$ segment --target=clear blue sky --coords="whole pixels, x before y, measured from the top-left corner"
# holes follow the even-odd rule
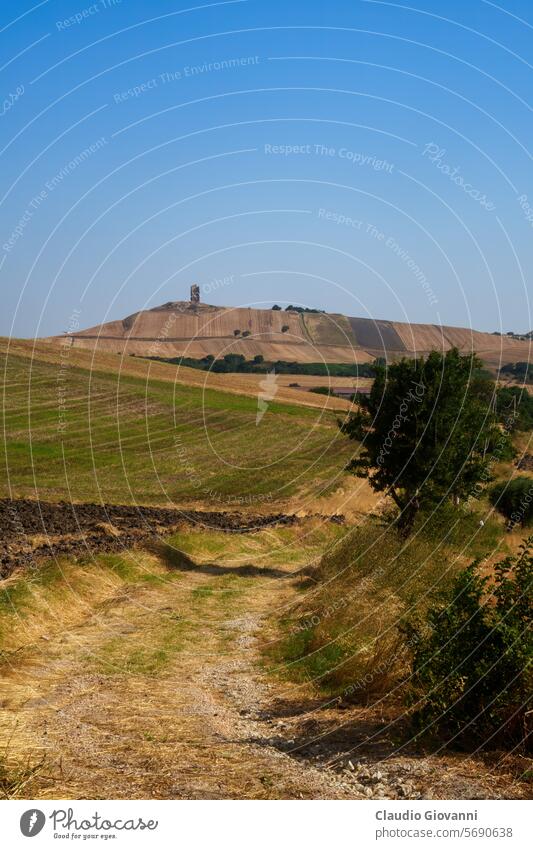
[[[529,102],[532,85],[533,8],[527,0],[430,2],[286,2],[259,0],[211,3],[124,0],[4,1],[1,5],[3,104],[1,111],[2,187],[0,256],[3,291],[0,333],[31,337],[67,330],[74,309],[82,326],[122,317],[142,308],[187,297],[190,283],[199,282],[206,302],[228,305],[298,303],[359,316],[471,326],[483,330],[529,330],[533,232],[532,112]]]

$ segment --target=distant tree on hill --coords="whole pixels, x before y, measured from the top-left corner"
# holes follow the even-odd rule
[[[241,333],[240,329],[236,329],[233,331],[234,335],[235,336],[239,336]]]
[[[473,355],[461,356],[456,348],[444,354],[434,351],[426,359],[410,360],[404,359],[387,367],[376,366],[376,378],[369,396],[359,398],[360,409],[341,424],[342,431],[353,439],[362,440],[362,446],[348,468],[360,477],[367,477],[373,489],[389,494],[399,509],[399,526],[408,533],[420,509],[450,498],[456,503],[460,498],[477,493],[476,487],[482,480],[489,480],[490,450],[506,436],[498,426],[493,409],[495,383],[480,372],[482,363]]]
[[[251,335],[251,331],[247,330],[245,330],[242,334],[243,337],[249,337]]]
[[[279,305],[275,304],[272,306],[272,310],[276,311],[280,311],[282,309]]]
[[[326,311],[313,308],[309,308],[300,306],[296,306],[291,304],[284,309],[287,311],[293,311],[303,313],[323,313]]]
[[[533,364],[524,361],[513,363],[508,363],[501,367],[500,372],[501,374],[508,375],[519,381],[533,381]]]
[[[285,333],[289,330],[289,325],[283,325],[280,332]]]

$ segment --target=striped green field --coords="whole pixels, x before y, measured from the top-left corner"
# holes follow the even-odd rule
[[[272,401],[258,422],[258,398],[170,382],[157,376],[137,376],[122,369],[119,356],[113,368],[109,358],[82,366],[75,358],[51,358],[34,352],[32,357],[6,351],[0,354],[3,384],[1,460],[4,471],[0,486],[0,496],[40,498],[44,500],[102,501],[110,503],[184,504],[192,501],[221,506],[281,504],[295,495],[303,501],[334,488],[354,447],[339,434],[334,412]]]

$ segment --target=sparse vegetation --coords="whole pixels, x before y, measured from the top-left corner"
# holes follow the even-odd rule
[[[9,756],[9,749],[7,745],[0,755],[0,800],[23,799],[33,795],[31,791],[32,782],[44,771],[47,765],[45,759],[27,756],[23,762]]]

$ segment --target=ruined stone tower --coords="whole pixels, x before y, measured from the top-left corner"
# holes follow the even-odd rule
[[[196,284],[192,284],[190,290],[190,302],[193,304],[200,304],[200,287]]]

